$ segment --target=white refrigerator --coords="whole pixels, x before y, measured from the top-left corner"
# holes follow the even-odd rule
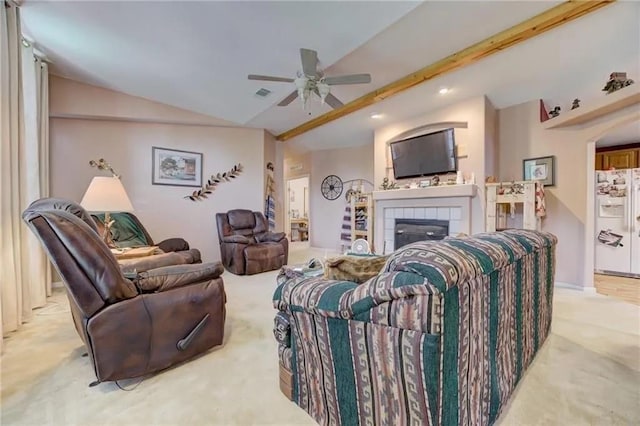
[[[596,171],[596,224],[595,269],[599,272],[606,272],[624,275],[640,276],[640,169],[628,169],[624,170],[604,171]]]

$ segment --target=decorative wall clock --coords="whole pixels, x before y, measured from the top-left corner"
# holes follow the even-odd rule
[[[322,194],[326,199],[330,200],[334,200],[338,198],[342,194],[343,188],[343,182],[338,176],[334,175],[328,175],[322,182],[321,186],[321,190]]]

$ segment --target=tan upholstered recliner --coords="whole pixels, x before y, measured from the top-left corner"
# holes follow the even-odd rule
[[[277,233],[269,232],[266,217],[260,212],[253,212],[249,210],[238,209],[216,214],[217,228],[223,265],[231,272],[240,275],[249,275],[279,269],[288,262],[288,241],[284,233]]]
[[[65,284],[76,329],[84,342],[93,365],[97,379],[92,385],[105,381],[137,377],[161,370],[191,358],[223,342],[226,298],[221,274],[224,270],[220,262],[200,264],[167,266],[125,277],[114,256],[98,234],[94,222],[84,209],[75,203],[65,200],[47,198],[33,202],[22,215],[24,220],[40,240]]]

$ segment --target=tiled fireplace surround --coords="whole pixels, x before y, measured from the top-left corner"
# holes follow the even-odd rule
[[[450,186],[382,191],[373,192],[374,205],[374,241],[376,253],[388,253],[393,252],[395,219],[405,218],[424,219],[435,219],[449,221],[449,235],[454,236],[460,233],[471,234],[471,199],[475,196],[476,190],[475,185],[456,185]]]

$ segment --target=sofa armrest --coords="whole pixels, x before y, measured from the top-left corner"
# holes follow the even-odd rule
[[[420,275],[408,272],[399,272],[395,271],[378,275],[362,284],[347,281],[329,280],[322,277],[301,277],[287,278],[282,274],[273,297],[274,307],[282,311],[289,312],[302,311],[323,316],[347,319],[359,319],[360,314],[365,314],[375,307],[387,302],[417,296],[439,294],[438,290]]]
[[[187,251],[172,252],[138,258],[118,260],[118,263],[123,273],[140,273],[146,271],[168,266],[197,263],[201,263],[200,252],[196,249],[191,249]]]
[[[251,238],[241,235],[231,235],[229,236],[223,236],[221,239],[223,243],[233,243],[246,244],[250,244],[254,242],[253,238]]]
[[[286,236],[284,232],[266,232],[258,236],[256,236],[256,238],[258,242],[278,242],[285,238],[285,236]]]
[[[210,262],[212,263],[168,266],[154,269],[140,273],[135,281],[138,288],[144,292],[160,292],[175,288],[184,286],[217,278],[224,272],[224,268],[220,262]]]

